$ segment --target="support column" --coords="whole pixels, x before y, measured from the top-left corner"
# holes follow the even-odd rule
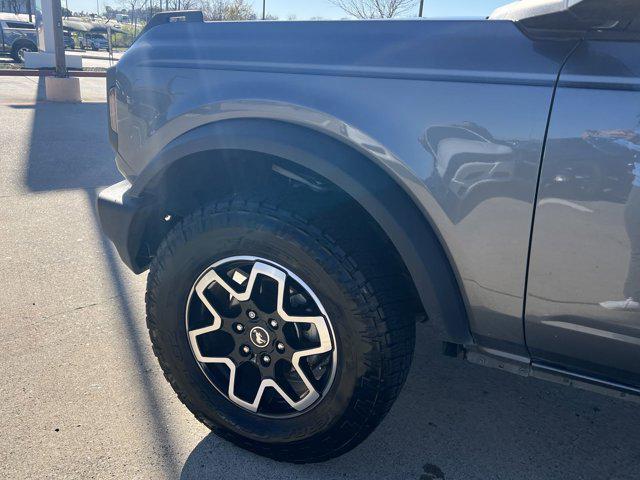
[[[25,53],[25,67],[30,68],[46,68],[55,67],[56,76],[48,76],[44,78],[46,99],[50,101],[69,102],[81,102],[80,84],[78,77],[69,77],[66,66],[82,68],[82,57],[74,55],[66,55],[64,50],[63,27],[60,0],[36,0],[36,23],[39,51]]]
[[[68,77],[67,67],[66,66],[64,42],[63,35],[63,28],[61,8],[61,0],[52,0],[51,3],[53,26],[56,76],[61,78]]]
[[[55,55],[54,20],[53,15],[53,0],[35,0],[36,18],[36,26],[38,38],[38,46],[39,52],[47,53]]]
[[[64,54],[64,44],[63,37],[60,0],[35,0],[35,8],[36,26],[38,38],[38,52],[25,52],[25,68],[57,68],[56,73],[59,75],[66,75],[66,68],[62,68],[59,73],[57,66],[62,64],[71,68],[82,68],[82,57],[79,55],[74,55]],[[59,58],[56,63],[56,26],[58,30],[60,46],[59,52],[59,56],[65,59]],[[58,14],[58,22],[55,21],[54,12],[57,8]],[[53,6],[56,1],[57,5]]]

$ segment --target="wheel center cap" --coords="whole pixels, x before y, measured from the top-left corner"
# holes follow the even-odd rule
[[[268,332],[262,327],[257,326],[250,329],[250,338],[252,343],[259,348],[263,348],[268,345],[270,340]]]

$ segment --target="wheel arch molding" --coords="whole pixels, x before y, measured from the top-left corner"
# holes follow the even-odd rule
[[[137,199],[154,199],[154,187],[170,168],[178,166],[181,160],[207,151],[207,160],[215,161],[215,151],[232,150],[266,155],[296,164],[327,180],[355,200],[378,224],[399,253],[412,279],[424,308],[431,319],[442,321],[449,340],[462,344],[473,343],[462,291],[446,252],[430,222],[391,172],[386,171],[356,144],[349,144],[328,134],[311,128],[283,121],[259,118],[225,120],[203,125],[187,132],[171,142],[153,158],[136,178],[127,196]],[[128,264],[134,271],[141,272],[147,268],[148,260],[140,259]],[[139,216],[131,230],[138,232],[147,229],[144,216]],[[127,258],[137,259],[137,251],[130,251]],[[137,237],[144,243],[144,234],[137,233]],[[129,242],[129,249],[137,248]]]

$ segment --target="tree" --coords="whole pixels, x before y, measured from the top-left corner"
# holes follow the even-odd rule
[[[144,9],[146,5],[148,0],[120,0],[121,5],[125,8],[130,12],[130,18],[134,25],[134,38],[137,34],[137,20],[141,13],[140,10]]]
[[[192,10],[200,8],[200,1],[196,0],[165,0],[164,3],[165,7],[164,10]],[[162,10],[162,0],[160,0],[160,10]]]
[[[203,13],[206,19],[216,21],[241,20],[255,20],[257,17],[252,5],[245,0],[203,0],[202,7]]]
[[[26,0],[6,0],[2,2],[2,11],[6,11],[17,14],[28,13],[30,12],[30,6]]]
[[[407,13],[416,7],[418,0],[328,0],[333,4],[340,8],[346,13],[354,17],[361,19],[392,18]]]
[[[200,4],[201,3],[196,0],[181,0],[181,10],[194,10],[199,9]]]

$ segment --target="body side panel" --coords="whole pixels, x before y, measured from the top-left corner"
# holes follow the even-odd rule
[[[526,309],[526,338],[534,360],[544,361],[575,372],[640,386],[640,310],[625,302],[629,297],[638,302],[640,283],[640,124],[640,58],[638,42],[585,41],[568,61],[561,75],[553,111],[543,163],[533,236]]]

